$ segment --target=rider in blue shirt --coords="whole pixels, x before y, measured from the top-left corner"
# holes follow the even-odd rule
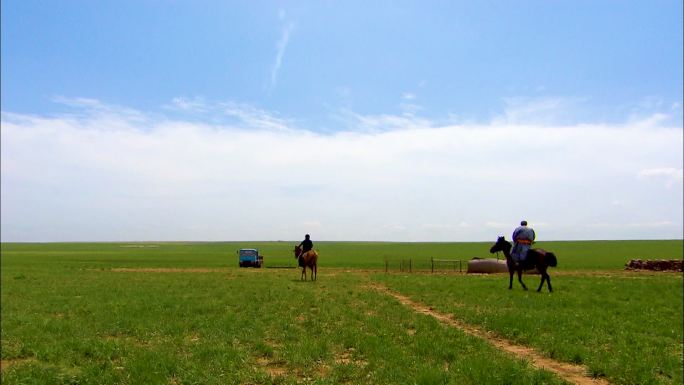
[[[512,236],[514,244],[511,254],[515,262],[521,263],[525,261],[529,250],[535,239],[535,233],[533,229],[527,226],[527,221],[522,220],[520,226],[515,229]]]

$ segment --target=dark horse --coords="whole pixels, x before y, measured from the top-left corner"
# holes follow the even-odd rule
[[[301,246],[295,246],[294,253],[296,259],[298,259],[299,266],[302,267],[302,274],[301,279],[306,281],[306,269],[308,266],[311,270],[311,279],[312,281],[316,280],[317,270],[317,265],[318,253],[314,250],[310,250],[302,254],[302,250]]]
[[[523,270],[527,270],[536,268],[541,275],[542,279],[537,291],[540,292],[545,280],[547,283],[549,292],[552,292],[552,287],[550,282],[550,278],[547,272],[547,267],[557,267],[557,260],[555,254],[539,249],[530,249],[527,254],[526,260],[521,263],[516,263],[511,256],[510,252],[512,247],[511,243],[505,240],[504,236],[500,236],[495,244],[490,249],[490,253],[494,253],[502,250],[506,258],[507,266],[510,274],[509,289],[512,289],[513,275],[517,270],[518,280],[525,290],[528,290],[521,278]]]

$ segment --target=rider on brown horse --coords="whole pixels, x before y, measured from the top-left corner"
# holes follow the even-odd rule
[[[301,254],[297,256],[301,267],[302,262],[300,257],[305,253],[313,249],[313,243],[310,239],[310,235],[306,234],[304,239],[299,245],[302,249]]]
[[[311,277],[312,281],[316,280],[317,270],[317,266],[318,254],[313,248],[313,243],[310,239],[309,233],[305,235],[305,240],[300,243],[294,250],[295,256],[298,260],[299,267],[302,267],[302,280],[306,280],[306,272],[307,266],[311,271]]]

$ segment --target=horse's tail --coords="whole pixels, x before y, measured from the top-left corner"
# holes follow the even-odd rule
[[[545,256],[545,258],[549,266],[554,267],[558,266],[557,265],[557,259],[554,253],[551,252],[547,252]]]

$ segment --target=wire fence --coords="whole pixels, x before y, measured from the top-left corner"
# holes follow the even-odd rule
[[[419,272],[442,273],[446,272],[461,273],[467,272],[468,259],[459,259],[437,258],[432,257],[428,258],[385,258],[385,273],[398,272],[410,273]]]

